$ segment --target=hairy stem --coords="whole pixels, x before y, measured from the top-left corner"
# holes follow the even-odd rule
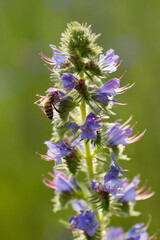
[[[93,164],[92,157],[90,149],[90,142],[88,141],[87,143],[86,139],[84,142],[85,146],[86,159],[87,169],[88,167],[88,172],[90,180],[94,179],[93,178]],[[81,114],[82,123],[83,125],[86,118],[86,104],[84,101],[80,106]]]
[[[90,145],[89,141],[86,143],[85,144],[86,157],[86,161],[88,169],[89,176],[90,180],[93,180],[94,177],[92,176],[94,176],[93,171],[93,164],[92,157],[90,149]]]

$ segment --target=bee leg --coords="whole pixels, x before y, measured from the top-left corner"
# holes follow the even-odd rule
[[[58,113],[62,113],[57,109],[54,105],[54,108]]]

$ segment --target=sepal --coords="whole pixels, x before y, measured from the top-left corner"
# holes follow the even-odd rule
[[[67,166],[71,174],[72,173],[74,175],[76,174],[79,169],[80,165],[81,156],[79,152],[78,151],[77,149],[76,151],[68,153],[66,157],[65,158]]]
[[[67,100],[63,101],[60,102],[58,107],[59,115],[62,121],[65,122],[68,120],[69,114],[70,111],[74,109],[73,108],[77,107],[76,106],[75,102],[69,97]]]
[[[103,212],[107,212],[109,211],[110,201],[110,197],[108,192],[104,192],[104,191],[100,193],[94,192],[92,192],[92,196],[90,198],[89,203],[95,204],[97,205],[97,209],[102,209]]]

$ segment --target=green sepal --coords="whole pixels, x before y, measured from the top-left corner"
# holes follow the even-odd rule
[[[67,121],[68,119],[69,112],[73,109],[76,105],[72,99],[70,97],[70,100],[61,101],[59,104],[58,108],[59,114],[60,117],[63,122]]]
[[[81,155],[80,154],[77,149],[76,151],[68,153],[66,157],[65,158],[67,166],[71,174],[72,173],[74,175],[76,174],[80,166]]]
[[[99,66],[97,65],[99,64],[94,63],[96,62],[92,60],[90,61],[87,63],[86,63],[84,67],[85,71],[87,71],[91,73],[93,75],[98,76],[102,76],[103,74]]]
[[[102,211],[107,212],[109,211],[110,201],[110,197],[109,193],[104,191],[100,193],[99,193],[95,191],[94,192],[93,190],[92,195],[90,198],[89,203],[93,203],[97,205],[97,209],[102,209]]]
[[[97,137],[95,141],[93,141],[94,145],[98,147],[98,148],[101,147],[102,140],[101,136],[100,131],[97,131]]]
[[[83,59],[77,55],[73,56],[71,56],[70,59],[69,59],[74,66],[75,69],[74,72],[78,72],[79,73],[83,71],[84,69],[85,64],[84,63]]]

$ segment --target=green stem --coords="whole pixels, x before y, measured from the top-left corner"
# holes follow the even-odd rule
[[[88,172],[90,180],[94,179],[93,178],[93,158],[91,154],[90,148],[90,144],[89,140],[87,143],[86,140],[84,141],[85,147],[86,159],[87,169],[88,167]],[[82,125],[83,125],[86,118],[86,104],[84,101],[80,106],[81,113]]]
[[[85,144],[86,158],[86,162],[87,164],[89,176],[90,180],[93,180],[94,176],[93,171],[93,161],[92,156],[90,150],[90,145],[89,141],[86,143]]]
[[[80,107],[81,111],[81,115],[82,123],[83,125],[86,118],[86,103],[84,102],[82,103],[81,103]]]
[[[84,140],[85,147],[85,151],[86,155],[85,157],[88,170],[88,173],[90,181],[93,180],[94,176],[93,169],[93,159],[94,153],[93,155],[91,154],[90,145],[90,141],[86,142],[88,141]],[[84,102],[80,104],[81,116],[82,121],[82,125],[84,124],[86,117],[86,103]],[[99,211],[97,211],[97,218],[100,224],[101,221],[100,218]],[[83,72],[80,76],[80,78],[83,78],[84,76]],[[92,207],[94,208],[95,210],[96,205]]]

